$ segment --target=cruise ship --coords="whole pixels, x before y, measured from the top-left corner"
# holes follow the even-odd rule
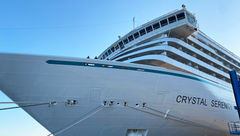
[[[87,59],[19,54],[0,53],[0,89],[10,98],[44,127],[52,133],[48,136],[156,136],[162,135],[167,136],[230,136],[232,127],[231,122],[235,122],[239,120],[237,112],[233,107],[236,105],[230,79],[228,72],[235,69],[240,75],[240,58],[222,46],[199,30],[196,17],[183,6],[181,10],[176,10],[152,20],[134,29],[125,35],[121,37],[104,51],[95,59]],[[15,107],[5,108],[10,109]]]

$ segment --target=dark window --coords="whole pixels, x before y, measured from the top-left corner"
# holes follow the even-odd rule
[[[112,46],[111,51],[114,52],[115,50],[114,46],[113,48]]]
[[[176,17],[174,16],[170,17],[169,16],[168,20],[170,24],[176,22]]]
[[[167,25],[168,24],[167,19],[163,19],[165,20],[160,21],[162,27]]]
[[[103,55],[102,58],[105,59],[105,55]]]
[[[153,26],[154,30],[160,28],[160,24],[158,23],[157,23],[153,24]]]
[[[115,49],[118,50],[119,49],[119,45],[117,45],[119,44],[115,45]]]
[[[123,49],[124,47],[123,43],[121,46],[120,44],[120,49]]]
[[[118,43],[120,47],[120,49],[123,49],[124,47],[123,42],[122,41]]]
[[[123,41],[125,45],[126,44],[128,43],[128,39],[124,39]]]
[[[135,39],[139,37],[139,33],[137,31],[135,34],[134,32],[134,37]]]
[[[106,58],[108,55],[108,53],[106,51],[105,54]]]
[[[146,29],[147,33],[151,32],[153,30],[152,27],[153,26],[150,26],[146,27]]]
[[[139,31],[141,36],[145,34],[146,34],[146,33],[145,29],[143,29]]]
[[[183,13],[179,13],[181,14],[177,14],[177,19],[180,20],[184,19],[185,18],[185,14]]]
[[[123,42],[121,41],[117,44],[121,47],[123,44]]]
[[[108,52],[109,56],[111,54],[111,50],[109,48]]]
[[[132,35],[128,37],[129,42],[134,40],[133,36]]]

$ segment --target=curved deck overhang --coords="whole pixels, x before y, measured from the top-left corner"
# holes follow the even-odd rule
[[[225,77],[225,78],[229,78],[229,75],[226,73],[212,66],[211,65],[204,62],[200,60],[195,58],[195,57],[189,55],[173,47],[165,45],[160,45],[162,46],[157,46],[153,47],[138,51],[132,53],[127,56],[122,56],[122,60],[120,57],[118,60],[118,61],[122,61],[126,62],[126,60],[130,60],[132,59],[131,57],[135,55],[140,54],[144,55],[147,52],[149,52],[149,54],[153,54],[157,52],[155,51],[159,51],[159,53],[163,53],[165,51],[171,52],[184,58],[185,58],[191,62],[195,62],[196,63],[200,66],[204,67],[213,71]],[[160,55],[162,54],[158,54],[156,55]],[[134,58],[138,58],[140,57],[136,57]],[[171,64],[170,62],[169,64]],[[177,64],[176,66],[178,66]]]
[[[215,63],[221,66],[229,71],[231,70],[230,68],[222,64],[224,63],[218,60],[219,59],[214,58],[208,54],[205,53],[199,50],[179,39],[175,38],[162,38],[160,39],[154,40],[150,42],[143,44],[130,48],[129,49],[124,51],[117,55],[114,55],[110,58],[113,59],[114,59],[123,54],[125,54],[125,53],[135,49],[138,48],[149,45],[154,44],[156,44],[162,42],[173,42],[178,44],[189,49],[190,50],[196,53],[197,54],[198,54],[207,59],[208,59],[214,63]],[[233,65],[238,69],[240,69],[240,67],[235,64],[232,62],[219,55],[212,49],[209,49],[213,51],[210,53],[212,53],[216,55],[216,56]],[[204,48],[206,47],[207,49],[210,47],[208,47],[202,43],[201,43],[195,39],[196,40],[192,40],[195,42],[196,41],[198,43]]]
[[[232,65],[238,68],[239,70],[240,68],[240,67],[231,61],[225,58],[217,53],[212,49],[206,45],[202,43],[196,39],[192,37],[189,37],[189,40],[194,41],[192,42],[196,43],[202,47],[206,49],[210,52],[214,54],[218,57]],[[217,59],[216,61],[218,61]]]
[[[161,61],[158,63],[164,63],[169,64],[173,66],[179,66],[174,68],[166,67],[162,67],[164,68],[176,70],[179,69],[187,70],[188,72],[185,73],[190,73],[201,77],[217,83],[221,84],[225,86],[229,86],[230,84],[226,82],[225,82],[222,80],[210,75],[198,70],[199,69],[196,69],[192,67],[179,62],[164,55],[148,55],[144,56],[128,60],[127,60],[124,62],[132,63],[140,61],[148,60]],[[184,72],[186,71],[178,70]],[[154,63],[153,66],[155,66]],[[141,64],[140,62],[139,64]]]
[[[120,60],[124,58],[127,58],[135,54],[140,54],[148,51],[161,50],[166,51],[170,51],[183,57],[186,58],[191,61],[198,63],[198,64],[210,69],[211,69],[219,73],[227,78],[229,78],[229,77],[228,73],[224,72],[213,66],[200,60],[195,57],[188,55],[190,54],[184,53],[184,52],[173,47],[169,46],[165,44],[161,44],[162,41],[168,41],[174,42],[191,50],[197,54],[201,54],[203,58],[204,57],[211,60],[212,62],[216,63],[221,66],[228,70],[230,70],[229,68],[221,64],[221,62],[215,61],[214,62],[214,58],[210,57],[206,54],[205,54],[199,50],[198,50],[182,41],[175,38],[166,38],[152,42],[148,44],[143,44],[145,45],[135,47],[129,51],[146,46],[146,48],[144,49],[138,50],[117,58],[117,60]],[[156,44],[155,46],[151,47],[147,47],[147,45],[153,45],[151,44]],[[160,44],[157,44],[158,43]]]

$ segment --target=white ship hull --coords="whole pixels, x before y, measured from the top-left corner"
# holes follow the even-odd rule
[[[213,82],[188,74],[166,69],[148,66],[96,60],[39,56],[28,55],[0,54],[0,89],[15,102],[49,102],[56,101],[56,104],[26,107],[22,108],[47,129],[51,132],[61,136],[122,136],[126,135],[128,129],[139,129],[146,130],[148,136],[158,136],[162,135],[169,136],[184,136],[188,135],[201,136],[224,136],[229,135],[227,122],[238,120],[237,112],[232,108],[235,104],[234,97],[231,88],[226,88]],[[77,100],[77,104],[71,105],[66,104],[66,100]],[[230,104],[226,107],[214,105],[219,102]],[[94,63],[94,65],[83,66],[82,62]],[[109,64],[109,67],[103,66],[94,66],[97,64]],[[142,68],[140,70],[134,69],[130,69],[134,67]],[[121,66],[130,67],[129,69],[119,67]],[[188,100],[182,100],[186,96]],[[193,97],[196,98],[194,104]],[[113,65],[118,67],[110,67]],[[112,105],[109,101],[113,101]],[[199,97],[199,102],[196,101]]]

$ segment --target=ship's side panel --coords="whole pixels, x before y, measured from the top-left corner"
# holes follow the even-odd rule
[[[157,70],[151,70],[126,68],[118,63],[111,62],[114,67],[101,65],[102,61],[95,61],[79,59],[48,57],[25,55],[0,54],[0,89],[13,100],[17,102],[50,102],[55,101],[58,103],[38,106],[26,107],[23,109],[28,113],[45,127],[53,133],[58,133],[63,136],[76,136],[80,134],[89,136],[100,135],[112,135],[119,136],[126,135],[128,129],[139,129],[146,130],[149,136],[154,136],[163,135],[172,136],[177,134],[181,136],[190,135],[228,135],[227,122],[237,120],[237,113],[231,108],[234,104],[232,90],[209,81],[176,71],[172,71],[160,68]],[[68,104],[68,100],[76,100],[75,104]],[[230,107],[221,107],[221,102]],[[89,64],[84,66],[82,61]]]

